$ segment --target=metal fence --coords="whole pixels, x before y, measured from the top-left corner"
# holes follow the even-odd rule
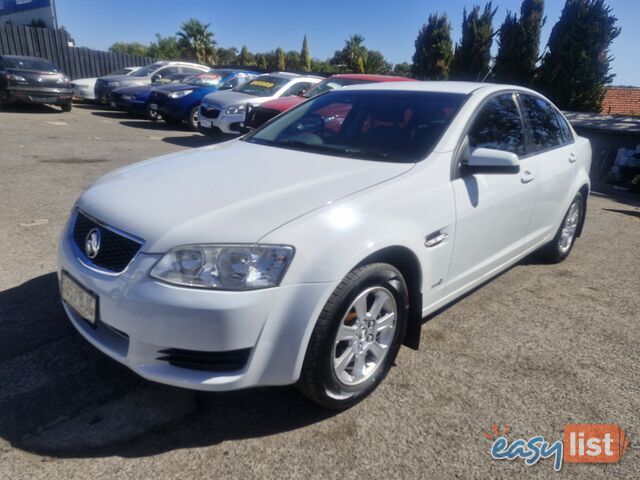
[[[104,76],[122,67],[135,66],[142,66],[152,63],[154,59],[141,56],[93,50],[82,47],[69,47],[69,35],[63,30],[12,25],[0,25],[0,54],[33,56],[46,59],[54,63],[72,79]]]

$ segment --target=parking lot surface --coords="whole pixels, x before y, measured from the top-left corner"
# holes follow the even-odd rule
[[[632,200],[620,201],[592,194],[585,229],[567,262],[547,266],[529,258],[425,322],[420,351],[403,349],[385,382],[370,398],[343,413],[327,412],[309,403],[291,387],[214,394],[193,392],[148,383],[96,351],[71,328],[60,305],[55,274],[55,255],[58,236],[77,196],[96,178],[113,169],[153,156],[210,144],[211,140],[197,134],[90,106],[78,106],[68,115],[46,106],[0,111],[0,479],[140,478],[343,478],[640,478],[638,447],[640,440],[640,207]],[[620,464],[601,465],[567,464],[556,474],[549,459],[527,468],[522,461],[494,461],[490,455],[491,441],[484,436],[493,423],[510,426],[509,440],[543,435],[550,442],[561,440],[566,423],[619,423],[632,443]]]

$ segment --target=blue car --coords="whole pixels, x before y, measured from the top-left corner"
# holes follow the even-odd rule
[[[158,82],[142,85],[120,88],[113,91],[110,95],[108,100],[112,108],[125,111],[133,115],[138,115],[145,116],[152,120],[159,120],[158,114],[155,110],[151,111],[149,107],[149,99],[151,92],[154,88],[174,82],[179,82],[193,75],[189,73],[175,73],[177,74],[168,75]]]
[[[231,89],[256,77],[260,74],[250,71],[230,69],[215,69],[207,73],[195,75],[186,79],[181,83],[174,83],[154,88],[149,99],[149,109],[158,113],[167,123],[176,124],[186,121],[194,132],[198,130],[198,111],[201,101],[206,95],[220,90]]]

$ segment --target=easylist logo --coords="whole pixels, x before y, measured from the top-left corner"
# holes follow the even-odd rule
[[[625,433],[617,424],[567,424],[564,429],[564,439],[550,442],[540,435],[534,436],[528,439],[517,438],[510,441],[507,436],[511,429],[507,426],[501,428],[494,423],[490,433],[483,432],[484,436],[493,441],[490,452],[493,459],[500,460],[511,460],[522,459],[527,466],[532,466],[544,459],[552,459],[555,471],[560,471],[564,462],[569,463],[616,463],[620,461],[627,449],[630,442]]]

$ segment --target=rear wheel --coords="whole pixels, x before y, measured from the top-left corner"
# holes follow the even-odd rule
[[[199,106],[196,106],[191,109],[189,117],[189,125],[192,131],[198,131],[198,116]]]
[[[298,386],[302,393],[315,402],[327,408],[338,409],[347,408],[357,403],[373,392],[387,374],[397,354],[405,332],[408,313],[408,291],[402,274],[390,264],[377,263],[361,267],[349,273],[332,294],[320,315],[309,342]]]
[[[61,106],[63,112],[70,112],[72,109],[72,103],[70,102]]]
[[[538,254],[545,260],[551,263],[559,263],[568,257],[573,247],[578,229],[584,213],[584,201],[582,196],[579,192],[572,202],[553,240],[542,248]]]

